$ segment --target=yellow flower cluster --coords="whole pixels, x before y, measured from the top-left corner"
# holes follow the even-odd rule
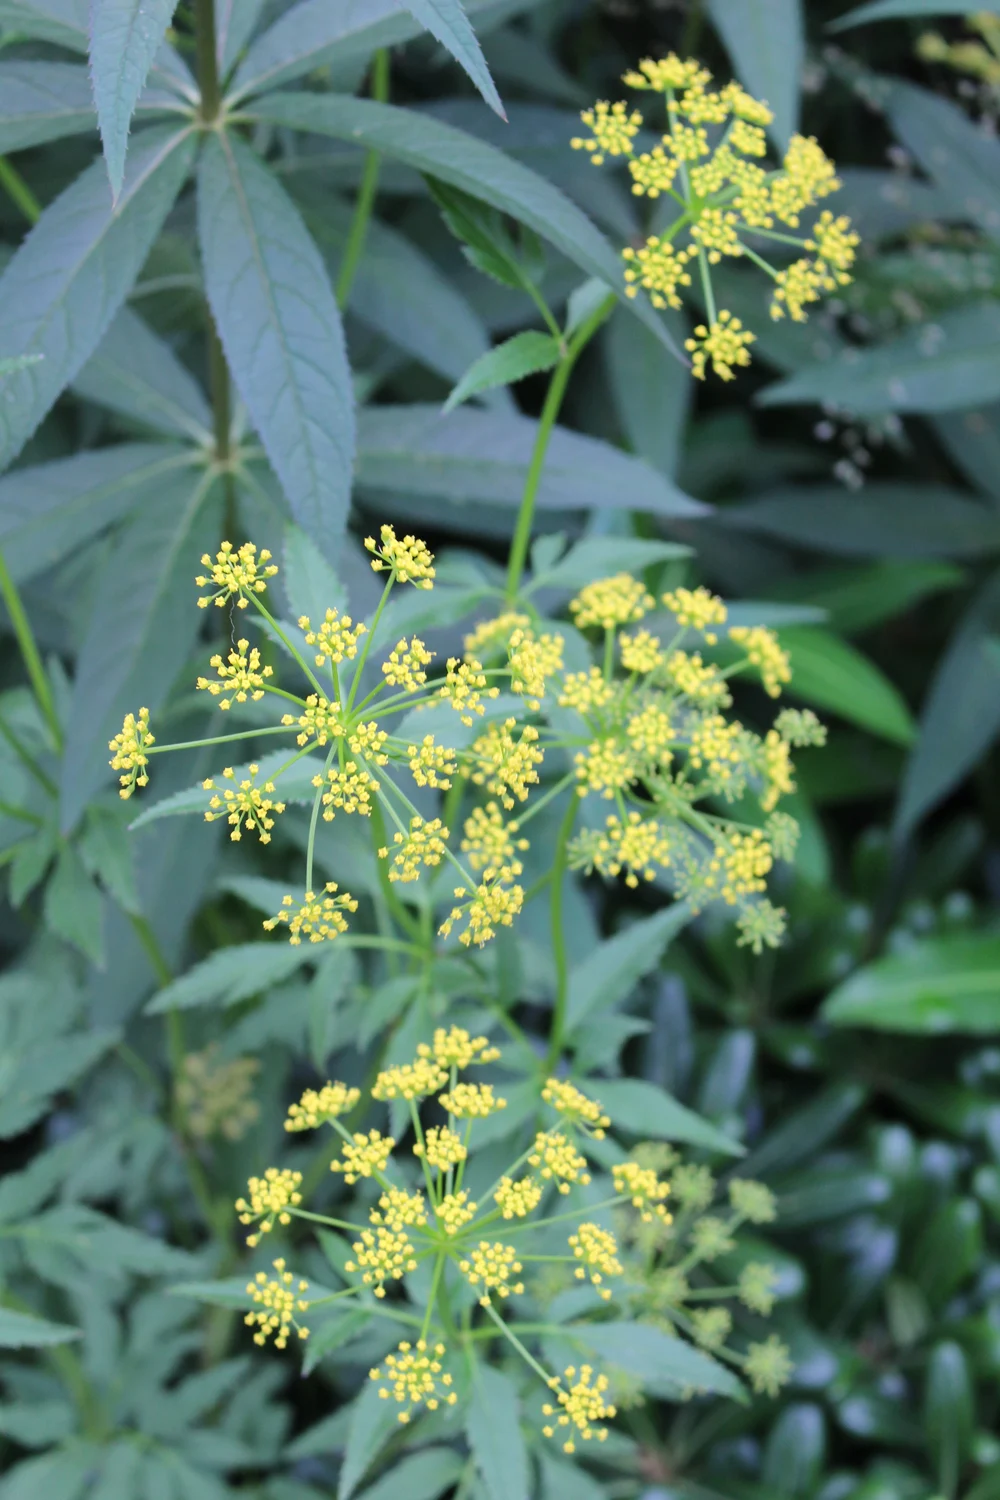
[[[441,1095],[440,1103],[450,1114],[463,1119],[485,1119],[505,1108],[507,1104],[506,1099],[494,1095],[493,1086],[487,1083],[481,1084],[458,1082],[448,1092]]]
[[[462,852],[468,855],[472,870],[494,869],[504,866],[509,867],[513,876],[521,875],[523,869],[516,856],[529,848],[529,840],[515,838],[519,826],[516,821],[506,822],[497,804],[491,801],[484,807],[476,807],[465,822],[463,839],[460,846]]]
[[[351,1111],[360,1100],[360,1091],[356,1088],[347,1086],[340,1082],[328,1083],[319,1090],[306,1090],[298,1102],[292,1104],[289,1108],[284,1127],[287,1132],[295,1132],[317,1128],[321,1123],[330,1122]]]
[[[394,580],[404,583],[410,582],[420,589],[432,589],[435,575],[433,556],[423,541],[411,535],[397,538],[393,527],[386,524],[381,527],[379,541],[371,537],[365,539],[365,548],[373,554],[372,569],[377,572],[388,571]]]
[[[244,703],[249,698],[256,702],[264,697],[264,680],[274,675],[271,665],[262,666],[258,647],[251,648],[247,639],[242,638],[224,661],[220,653],[211,657],[210,664],[217,672],[217,680],[198,677],[196,687],[200,690],[206,690],[212,695],[220,698],[219,706],[221,710],[229,710],[233,701]],[[222,697],[223,692],[229,696]]]
[[[483,880],[473,888],[458,886],[453,889],[457,903],[439,928],[439,934],[448,937],[457,923],[465,919],[468,925],[459,933],[459,940],[466,948],[474,943],[480,946],[495,937],[497,926],[511,926],[523,906],[524,892],[520,885],[512,883],[520,868],[519,864],[515,866],[503,866],[486,871]]]
[[[543,1194],[543,1186],[534,1178],[529,1176],[519,1180],[504,1176],[494,1194],[494,1199],[504,1219],[525,1218],[538,1206]]]
[[[337,809],[362,816],[371,816],[372,798],[378,789],[378,783],[366,770],[360,769],[354,760],[347,760],[342,768],[335,766],[327,770],[325,780],[321,774],[311,779],[314,787],[323,789],[321,800],[324,810],[322,814],[324,821],[333,821]]]
[[[499,687],[489,686],[481,663],[474,656],[464,659],[450,658],[447,663],[447,670],[444,682],[438,690],[438,695],[452,706],[467,727],[474,723],[473,715],[483,716],[485,709],[484,700],[499,697]]]
[[[604,1399],[609,1385],[607,1376],[595,1373],[590,1365],[584,1364],[579,1369],[567,1367],[564,1374],[568,1387],[554,1377],[549,1383],[559,1405],[545,1404],[542,1409],[544,1417],[556,1419],[542,1428],[546,1437],[554,1437],[559,1428],[572,1428],[584,1440],[607,1440],[608,1429],[600,1424],[615,1417],[617,1409]],[[574,1436],[571,1432],[562,1443],[564,1452],[571,1454],[575,1451]]]
[[[231,827],[230,840],[240,841],[244,827],[257,833],[260,843],[268,844],[275,819],[269,815],[284,813],[285,803],[274,800],[275,785],[268,779],[261,789],[255,785],[260,765],[252,764],[248,767],[249,775],[236,783],[234,768],[228,767],[223,770],[222,777],[234,785],[221,788],[222,796],[213,779],[206,779],[202,784],[204,789],[214,792],[204,818],[208,823],[224,817]]]
[[[524,1287],[522,1282],[515,1279],[523,1269],[522,1264],[517,1258],[517,1251],[512,1247],[496,1241],[490,1242],[483,1240],[471,1252],[469,1258],[459,1261],[459,1267],[470,1284],[477,1289],[481,1287],[480,1304],[485,1307],[490,1305],[492,1300],[491,1293],[502,1299],[515,1295],[523,1295]]]
[[[455,1193],[446,1194],[439,1203],[435,1205],[435,1214],[438,1222],[445,1233],[451,1237],[458,1235],[475,1217],[478,1210],[478,1204],[470,1200],[467,1192],[463,1190]]]
[[[258,1224],[255,1233],[247,1237],[247,1243],[251,1248],[257,1245],[261,1236],[272,1231],[275,1221],[284,1226],[291,1222],[290,1210],[301,1203],[302,1174],[297,1171],[269,1167],[262,1177],[250,1177],[248,1185],[249,1201],[242,1197],[235,1204],[242,1225]]]
[[[338,894],[337,882],[326,883],[324,892],[318,896],[313,891],[306,891],[299,902],[290,893],[284,896],[281,910],[274,916],[264,921],[263,925],[266,930],[273,930],[279,925],[288,925],[290,944],[299,946],[304,936],[312,943],[328,941],[347,931],[347,922],[343,912],[356,912],[358,903],[348,892]]]
[[[448,1082],[448,1074],[436,1061],[419,1056],[414,1062],[394,1066],[379,1073],[371,1089],[372,1097],[383,1101],[397,1098],[415,1100],[440,1091]]]
[[[417,1056],[424,1058],[432,1057],[444,1067],[462,1070],[474,1065],[485,1065],[500,1059],[500,1051],[483,1036],[474,1037],[465,1029],[453,1024],[446,1032],[443,1028],[437,1028],[434,1033],[432,1044],[422,1043],[417,1046]]]
[[[561,1194],[565,1195],[569,1193],[571,1185],[578,1183],[586,1185],[591,1181],[586,1159],[566,1136],[559,1132],[539,1132],[536,1137],[528,1162],[544,1180],[553,1182]]]
[[[528,798],[529,787],[538,783],[537,767],[543,763],[543,752],[538,746],[539,733],[536,727],[530,724],[523,726],[519,738],[513,738],[518,721],[508,717],[501,725],[493,724],[473,742],[470,751],[471,766],[463,765],[462,770],[476,785],[483,786],[491,794],[498,797],[508,811],[514,808],[516,799],[523,802]]]
[[[418,1267],[412,1243],[404,1231],[381,1226],[375,1229],[362,1229],[359,1240],[351,1245],[356,1259],[345,1261],[345,1272],[361,1274],[363,1284],[371,1287],[375,1296],[381,1299],[386,1296],[384,1282],[401,1278]]]
[[[542,1088],[541,1098],[569,1121],[583,1129],[595,1139],[602,1140],[611,1122],[598,1103],[587,1096],[568,1080],[550,1077]]]
[[[398,1413],[399,1422],[408,1423],[413,1406],[424,1405],[431,1411],[436,1411],[443,1400],[448,1406],[457,1403],[457,1394],[451,1389],[452,1376],[443,1372],[441,1360],[445,1353],[445,1346],[439,1342],[430,1348],[422,1338],[414,1346],[404,1341],[398,1347],[397,1353],[386,1355],[384,1375],[380,1366],[370,1370],[370,1379],[375,1382],[385,1379],[386,1383],[380,1387],[379,1394],[384,1399],[393,1399],[407,1410]]]
[[[635,149],[644,116],[621,102],[600,101],[580,115],[590,134],[571,139],[572,148],[586,150],[595,166],[616,158],[627,159],[633,194],[653,200],[668,193],[680,208],[671,227],[623,250],[625,289],[630,297],[645,289],[655,307],[682,307],[681,290],[692,284],[691,267],[697,261],[708,315],[686,342],[694,376],[704,380],[708,364],[721,379],[732,379],[736,368],[748,365],[754,335],[727,309],[716,310],[710,269],[724,258],[750,258],[774,280],[771,316],[804,319],[806,306],[848,282],[859,240],[846,218],[823,210],[808,237],[797,238],[774,228],[775,223],[797,229],[802,214],[840,187],[834,167],[814,138],[793,135],[779,169],[767,168],[765,128],[774,121],[771,109],[734,82],[712,91],[709,70],[671,54],[660,60],[646,59],[623,76],[628,87],[664,95],[668,129],[648,151]],[[760,251],[761,240],[791,241],[807,252],[782,270],[771,266]]]
[[[612,1175],[615,1192],[627,1197],[644,1222],[651,1222],[655,1216],[664,1224],[671,1223],[671,1216],[665,1206],[665,1202],[671,1190],[669,1184],[660,1180],[654,1170],[631,1161],[613,1164]]]
[[[441,1172],[445,1172],[466,1160],[468,1154],[466,1146],[458,1135],[448,1127],[431,1127],[426,1131],[423,1143],[418,1141],[413,1149],[414,1155],[425,1160],[429,1166]]]
[[[235,550],[228,541],[223,541],[214,561],[209,553],[201,557],[201,565],[208,570],[207,574],[197,576],[195,580],[197,587],[210,589],[215,586],[214,591],[198,599],[198,608],[206,608],[211,602],[221,609],[231,598],[240,609],[246,609],[250,597],[265,592],[267,579],[277,574],[277,567],[270,563],[271,553],[266,549],[261,549],[259,556],[255,545],[248,542]]]
[[[341,717],[341,707],[339,703],[332,703],[321,695],[310,694],[305,701],[304,709],[301,715],[284,714],[281,720],[283,726],[299,726],[300,732],[296,738],[299,747],[312,743],[325,746],[330,738],[340,738],[345,732]]]
[[[575,1258],[581,1262],[574,1275],[581,1280],[589,1278],[593,1285],[599,1289],[599,1294],[605,1301],[611,1298],[611,1290],[602,1284],[604,1276],[620,1276],[624,1274],[624,1268],[618,1258],[618,1245],[614,1234],[593,1223],[581,1223],[577,1231],[569,1236],[569,1246]]]
[[[149,777],[146,768],[148,764],[147,750],[156,742],[149,730],[149,710],[142,706],[137,717],[130,713],[125,716],[122,730],[108,743],[113,754],[110,764],[114,770],[123,772],[120,778],[120,797],[125,800],[131,797],[136,786],[145,787],[148,783]]]
[[[352,1185],[360,1179],[376,1176],[384,1171],[395,1144],[394,1138],[382,1136],[377,1130],[371,1130],[367,1135],[357,1131],[343,1146],[343,1161],[338,1159],[331,1163],[331,1171],[342,1172],[347,1184]]]
[[[433,653],[429,651],[421,640],[414,636],[408,641],[404,638],[399,640],[381,669],[388,684],[402,689],[407,692],[415,692],[427,682],[426,668],[433,660]]]
[[[295,1287],[293,1274],[287,1271],[285,1259],[279,1258],[272,1263],[278,1276],[269,1278],[263,1270],[247,1285],[246,1292],[262,1310],[248,1312],[244,1320],[246,1325],[258,1328],[253,1337],[256,1344],[262,1346],[273,1336],[276,1348],[281,1349],[286,1347],[291,1328],[295,1326],[299,1339],[308,1338],[309,1329],[296,1323],[295,1313],[305,1311],[309,1304],[300,1294],[308,1289],[308,1282],[300,1279]]]
[[[315,630],[308,616],[302,615],[298,621],[299,628],[305,633],[306,644],[316,648],[315,665],[321,668],[327,661],[337,666],[346,659],[351,660],[356,656],[358,643],[361,637],[366,631],[366,626],[362,623],[354,625],[350,615],[342,615],[333,607],[326,609],[325,618]]]
[[[428,823],[418,815],[411,818],[408,833],[398,831],[394,834],[393,855],[393,864],[389,871],[389,880],[407,883],[418,880],[422,867],[436,867],[445,855],[449,831],[437,818]],[[387,848],[379,851],[379,857],[385,859],[391,851]]]
[[[587,585],[570,603],[570,612],[578,628],[597,627],[606,630],[641,620],[654,605],[654,600],[640,581],[625,572]]]

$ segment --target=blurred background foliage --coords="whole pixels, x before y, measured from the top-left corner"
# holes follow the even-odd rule
[[[795,671],[792,693],[828,719],[829,748],[804,758],[795,810],[805,829],[799,861],[777,894],[791,916],[785,948],[755,959],[710,912],[681,934],[623,1001],[622,1072],[658,1083],[747,1148],[740,1170],[768,1182],[780,1200],[768,1247],[781,1269],[778,1327],[797,1363],[782,1399],[653,1405],[599,1468],[582,1472],[548,1460],[535,1476],[538,1496],[654,1500],[1000,1500],[1000,975],[998,735],[1000,727],[1000,158],[996,4],[972,27],[955,4],[876,0],[845,22],[842,0],[495,0],[468,6],[509,118],[492,115],[448,56],[391,6],[358,3],[354,38],[311,68],[310,89],[363,92],[373,49],[390,44],[392,99],[494,145],[562,188],[619,246],[639,234],[638,210],[618,176],[597,174],[567,148],[581,106],[620,93],[616,79],[637,57],[676,48],[770,99],[780,132],[816,134],[842,171],[836,211],[850,213],[864,239],[855,282],[804,326],[768,323],[758,283],[720,272],[728,303],[758,334],[753,367],[731,385],[698,386],[641,323],[619,312],[586,356],[570,390],[544,524],[571,534],[666,536],[696,549],[688,574],[781,628]],[[199,714],[183,686],[211,646],[172,627],[171,590],[187,605],[201,527],[211,539],[223,515],[282,553],[283,504],[273,482],[232,488],[181,538],[172,528],[184,499],[163,447],[208,428],[204,299],[188,194],[155,233],[127,306],[0,481],[0,542],[48,664],[71,772],[28,688],[10,616],[0,617],[0,945],[0,1137],[0,1389],[3,1500],[189,1500],[469,1495],[454,1466],[347,1443],[347,1412],[367,1350],[326,1351],[309,1383],[243,1337],[237,1310],[199,1301],[199,1284],[244,1272],[231,1204],[249,1174],[277,1152],[284,1104],[346,1045],[368,1048],[393,1011],[365,1020],[370,991],[339,957],[306,976],[276,962],[273,976],[205,962],[259,936],[247,896],[256,866],[196,820],[180,818],[131,834],[101,761],[120,696],[143,678],[142,652],[171,636],[156,679],[177,739]],[[351,528],[337,562],[357,614],[371,605],[354,538],[370,516],[414,525],[452,562],[456,620],[469,605],[467,554],[503,559],[523,441],[516,413],[537,417],[543,388],[533,379],[487,400],[488,429],[457,425],[430,462],[419,424],[490,341],[530,322],[531,307],[466,265],[416,171],[387,158],[345,317],[361,434]],[[8,258],[32,221],[98,154],[89,96],[75,97],[87,8],[62,0],[0,2],[0,241]],[[337,275],[365,154],[352,144],[258,122],[251,130]],[[656,906],[646,892],[576,906],[576,959]],[[23,62],[71,67],[38,119],[78,112],[77,132],[23,126]],[[644,509],[620,452],[712,510],[696,518]],[[234,56],[302,2],[236,0]],[[582,273],[547,246],[545,292],[562,305]],[[182,1011],[143,1012],[170,982],[187,983]],[[191,55],[191,19],[181,5],[171,34],[180,55]],[[110,609],[113,592],[155,596],[156,610]],[[0,288],[0,354],[20,314]],[[605,443],[603,476],[574,433]],[[161,791],[190,782],[191,767],[162,773]],[[538,968],[529,933],[520,978]]]

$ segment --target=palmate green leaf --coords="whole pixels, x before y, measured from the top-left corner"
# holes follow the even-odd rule
[[[483,355],[468,369],[449,396],[442,411],[449,413],[474,395],[492,388],[516,383],[529,375],[552,369],[560,357],[559,343],[551,334],[528,330],[517,334]]]
[[[976,223],[994,239],[1000,238],[1000,142],[980,129],[959,105],[917,86],[893,79],[877,79],[875,86],[893,131],[952,205],[953,216]]]
[[[407,11],[439,41],[464,70],[487,103],[501,118],[505,118],[504,109],[472,26],[467,16],[461,0],[402,0]]]
[[[309,950],[288,943],[261,941],[219,949],[162,990],[146,1007],[145,1013],[152,1015],[207,1005],[230,1006],[252,997],[290,977],[310,958]]]
[[[6,379],[0,410],[0,468],[11,462],[55,401],[95,349],[129,291],[187,174],[196,142],[193,132],[156,129],[145,131],[134,140],[126,181],[116,206],[112,207],[103,163],[95,162],[47,208],[0,277],[0,342],[4,355],[42,354],[42,361]]]
[[[44,1319],[5,1307],[0,1307],[0,1348],[39,1348],[57,1345],[75,1340],[82,1336],[79,1329],[51,1322]]]
[[[354,463],[354,416],[352,387],[339,312],[324,264],[293,203],[259,158],[236,138],[219,135],[206,144],[198,173],[198,221],[207,295],[232,374],[295,517],[331,560],[337,555],[345,527]]]
[[[94,791],[115,781],[108,765],[108,741],[120,729],[125,713],[144,706],[153,711],[162,704],[189,655],[201,624],[200,612],[192,607],[200,556],[214,548],[221,526],[221,492],[209,473],[179,473],[146,499],[121,535],[96,589],[96,604],[80,647],[68,716],[65,756],[60,781],[60,817],[63,830],[73,829]]]
[[[602,1361],[615,1365],[642,1382],[643,1387],[653,1395],[677,1399],[681,1391],[691,1387],[741,1400],[746,1399],[744,1390],[738,1378],[708,1354],[650,1324],[623,1322],[566,1325],[564,1332],[587,1350],[596,1353]]]
[[[197,814],[203,817],[214,793],[205,790],[202,781],[192,786],[172,794],[140,812],[130,826],[133,831],[164,818]],[[312,802],[315,794],[311,779],[322,771],[323,760],[305,755],[280,777],[278,788],[281,800],[288,804]],[[297,753],[290,733],[288,748],[259,756],[259,771],[258,782],[262,783],[274,775]],[[234,767],[234,776],[237,781],[249,775],[249,762]]]
[[[455,1450],[444,1447],[431,1447],[408,1456],[363,1492],[358,1500],[415,1500],[434,1500],[455,1485],[463,1468],[463,1461]]]
[[[726,507],[717,513],[716,524],[759,533],[822,552],[861,557],[980,557],[986,552],[1000,550],[1000,516],[995,509],[975,501],[959,489],[933,483],[919,484],[902,481],[871,482],[855,493],[836,485],[788,486],[755,500]]]
[[[789,654],[792,676],[789,692],[813,706],[831,712],[894,743],[905,745],[913,744],[917,729],[904,699],[891,681],[871,662],[853,647],[830,632],[816,627],[794,626],[781,630],[781,644]]]
[[[946,310],[932,322],[912,329],[882,345],[869,348],[849,348],[822,365],[805,367],[789,378],[766,388],[757,400],[766,407],[827,402],[852,413],[950,411],[1000,397],[1000,303],[987,301]]]
[[[670,942],[693,919],[690,909],[684,902],[677,902],[667,908],[634,922],[613,937],[604,941],[569,973],[567,1019],[570,1034],[599,1009],[606,1010],[613,1008],[630,994],[639,980],[657,967]]]
[[[741,0],[736,8],[726,0],[709,0],[708,9],[713,24],[723,40],[738,76],[749,92],[769,103],[775,116],[771,132],[782,151],[787,149],[791,136],[798,129],[800,84],[805,48],[802,0]]]
[[[170,437],[182,437],[206,447],[212,441],[212,415],[200,386],[176,356],[169,344],[154,333],[135,312],[125,306],[117,315],[94,354],[72,382],[75,393]]]
[[[520,1406],[515,1388],[510,1378],[500,1371],[477,1362],[474,1368],[471,1395],[465,1418],[466,1435],[480,1476],[490,1500],[528,1500],[530,1489],[528,1458],[521,1427]]]
[[[893,825],[894,837],[905,838],[923,817],[951,791],[983,755],[1000,731],[1000,664],[990,642],[1000,628],[1000,576],[994,575],[974,600],[938,665],[921,713],[919,737],[906,768]]]
[[[141,495],[173,482],[179,469],[189,467],[190,455],[177,447],[155,444],[126,444],[82,453],[46,464],[15,470],[0,478],[0,545],[15,581],[22,582],[53,566],[131,510]]]
[[[869,0],[871,2],[854,8],[830,23],[828,30],[837,31],[882,20],[940,15],[965,15],[969,13],[969,0]],[[1000,12],[1000,0],[987,0],[983,5],[977,1],[977,10]]]
[[[1000,1027],[1000,938],[993,934],[944,936],[920,940],[904,951],[885,957],[857,971],[829,995],[822,1008],[823,1018],[837,1026],[855,1026],[895,1032],[935,1035],[950,1033],[992,1034]]]
[[[685,1107],[656,1085],[643,1079],[595,1079],[589,1084],[612,1118],[616,1126],[637,1136],[682,1142],[731,1156],[743,1155],[742,1147],[695,1112]]]
[[[357,483],[363,490],[424,496],[460,503],[490,502],[518,506],[537,433],[537,423],[521,415],[462,409],[444,416],[435,405],[370,407],[359,414]],[[598,440],[557,426],[553,431],[536,501],[540,509],[628,508],[669,516],[706,514],[707,508],[684,494],[650,466]]]
[[[623,303],[682,360],[664,323],[645,300],[627,298],[620,259],[589,218],[553,185],[489,145],[430,117],[371,101],[327,95],[277,93],[255,103],[250,112],[257,118],[380,150],[388,156],[445,181],[511,215],[557,248],[589,276],[596,276],[613,288]]]
[[[163,42],[177,0],[91,0],[89,11],[90,29],[89,49],[90,73],[108,173],[115,199],[120,193],[123,181],[128,136],[132,115],[154,58]]]

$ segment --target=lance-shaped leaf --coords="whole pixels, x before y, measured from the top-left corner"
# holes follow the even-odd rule
[[[0,0],[0,21],[4,27],[25,37],[48,41],[72,51],[87,54],[87,30],[88,0]]]
[[[171,483],[158,485],[136,512],[106,564],[95,591],[97,601],[80,649],[67,720],[66,748],[60,786],[60,816],[63,829],[73,828],[96,789],[113,784],[114,774],[108,767],[108,740],[121,726],[125,713],[146,705],[152,712],[162,704],[185,663],[200,626],[200,613],[193,605],[199,558],[216,543],[221,522],[218,492],[209,499],[210,477],[203,472],[178,474]]]
[[[877,80],[878,97],[898,138],[950,202],[953,215],[979,224],[995,241],[1000,237],[1000,142],[976,126],[960,106],[924,89],[895,80]]]
[[[558,362],[560,355],[559,345],[553,335],[535,330],[526,330],[513,336],[475,361],[452,391],[444,407],[445,413],[450,412],[474,395],[491,389],[516,383],[529,375],[549,370]]]
[[[29,1314],[3,1307],[0,1311],[0,1348],[36,1348],[56,1345],[81,1338],[80,1330],[66,1325],[57,1324]]]
[[[969,13],[969,0],[870,0],[870,3],[856,7],[829,24],[829,30],[837,31],[878,21],[918,16],[946,15],[965,15]],[[983,4],[977,0],[976,10],[1000,12],[1000,0],[986,0]]]
[[[536,231],[590,276],[598,277],[682,359],[666,328],[646,300],[626,298],[621,260],[590,219],[555,186],[493,147],[428,116],[371,101],[330,95],[278,93],[259,101],[251,110],[256,117],[305,131],[341,139],[372,148],[446,182],[508,214]]]
[[[254,31],[264,7],[264,0],[217,0],[215,7],[217,64],[221,75],[227,74]]]
[[[142,492],[151,493],[170,473],[190,463],[190,454],[183,449],[159,444],[126,444],[77,454],[42,465],[17,469],[0,479],[0,547],[14,579],[20,583],[55,565],[76,547],[95,536],[130,510]]]
[[[122,187],[128,136],[132,115],[154,58],[163,40],[177,0],[91,0],[89,18],[91,76],[98,119],[112,190],[116,200]]]
[[[48,207],[8,265],[0,281],[0,305],[4,310],[4,355],[41,354],[43,360],[6,379],[0,410],[0,469],[10,462],[96,347],[128,293],[159,232],[189,169],[195,142],[194,133],[152,129],[136,139],[119,202],[112,206],[103,163],[95,162]]]
[[[75,393],[172,437],[181,436],[199,444],[211,441],[212,415],[202,390],[165,341],[159,338],[135,312],[125,306],[118,314],[98,348],[73,382]]]
[[[324,264],[296,209],[282,187],[248,147],[230,137],[216,136],[206,145],[198,177],[198,222],[208,299],[233,376],[296,519],[333,561],[341,542],[350,498],[355,439],[352,385],[338,309]]]
[[[7,153],[94,129],[97,123],[90,81],[85,68],[79,64],[20,59],[0,64],[0,152]],[[145,117],[184,110],[184,106],[175,93],[161,88],[147,88],[140,97],[135,108]]]
[[[477,1363],[473,1369],[471,1398],[466,1416],[466,1435],[489,1500],[527,1500],[530,1493],[529,1462],[521,1427],[520,1408],[516,1388],[510,1378],[494,1368]]]
[[[404,0],[405,7],[445,48],[464,70],[492,109],[501,117],[505,117],[503,106],[492,79],[477,38],[460,0]]]
[[[709,0],[709,14],[724,43],[740,79],[750,92],[770,103],[775,116],[771,131],[782,150],[787,149],[790,138],[798,127],[800,78],[804,56],[804,32],[801,0],[741,0],[736,7],[727,0]]]

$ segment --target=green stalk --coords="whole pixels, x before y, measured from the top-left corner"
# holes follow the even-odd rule
[[[30,224],[34,225],[41,216],[42,208],[38,201],[19,173],[5,157],[0,156],[0,184],[6,192],[8,196],[21,211]]]
[[[196,75],[200,97],[200,118],[204,126],[212,127],[218,118],[222,99],[217,60],[217,45],[214,0],[193,0],[193,10],[196,62]]]
[[[609,315],[617,299],[610,294],[574,334],[552,376],[539,422],[535,443],[527,474],[509,557],[506,587],[506,599],[510,605],[516,600],[530,545],[536,500],[550,440],[575,363],[593,335]]]
[[[341,311],[346,307],[364,246],[377,192],[381,156],[377,150],[369,150],[366,156],[361,183],[345,250],[336,285],[336,299]],[[378,102],[385,103],[389,97],[390,65],[388,49],[382,48],[375,52],[372,68],[371,97]]]
[[[38,707],[48,726],[57,750],[63,749],[63,738],[51,686],[17,588],[0,550],[0,594],[6,607]]]
[[[556,973],[556,986],[550,1042],[546,1060],[546,1069],[550,1073],[554,1070],[561,1053],[565,1034],[568,997],[568,961],[563,914],[563,884],[567,863],[567,847],[579,805],[579,799],[575,794],[571,794],[564,819],[559,831],[552,867],[552,877],[550,889],[550,933]]]

